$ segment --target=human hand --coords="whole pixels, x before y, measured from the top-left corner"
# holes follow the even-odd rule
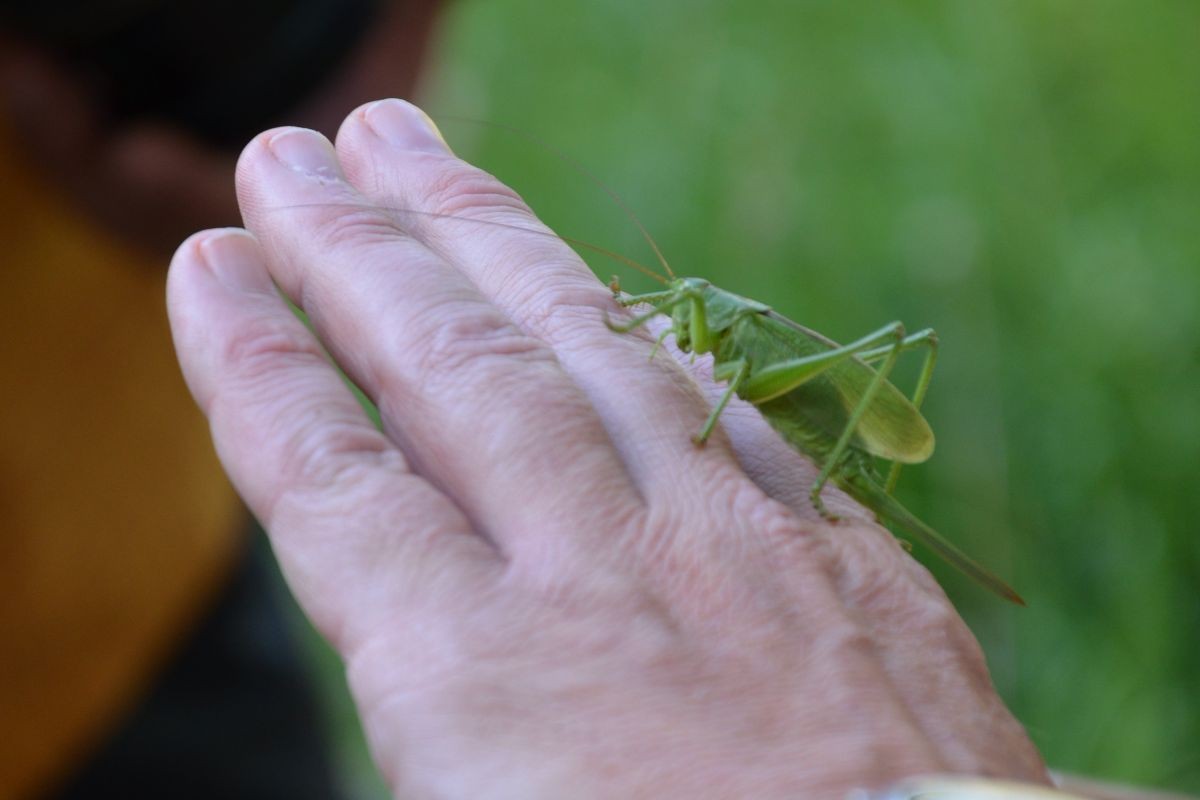
[[[811,517],[805,493],[812,469],[745,407],[735,408],[705,449],[690,442],[710,409],[697,383],[665,352],[651,360],[649,335],[615,335],[604,326],[604,314],[618,315],[610,295],[568,247],[545,230],[511,189],[454,157],[419,111],[395,100],[360,108],[342,124],[335,151],[315,133],[288,128],[262,134],[242,153],[237,190],[249,232],[211,231],[192,236],[176,253],[169,280],[169,305],[179,356],[228,472],[270,534],[290,586],[305,610],[342,656],[375,758],[397,795],[428,797],[833,797],[916,773],[963,772],[1045,782],[1039,754],[993,691],[978,645],[931,577],[865,515],[833,524]],[[324,355],[326,350],[380,408],[385,431],[376,430]],[[290,312],[275,287],[309,313],[315,337]]]

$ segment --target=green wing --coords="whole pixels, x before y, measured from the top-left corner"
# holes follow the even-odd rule
[[[863,416],[852,440],[856,446],[878,457],[907,464],[923,462],[931,456],[934,448],[934,435],[928,423],[908,398],[892,383],[885,381],[880,387],[871,405]],[[823,433],[835,438],[841,434],[849,415],[859,402],[877,372],[869,365],[853,356],[837,364],[784,397],[792,409],[802,412],[810,424],[821,428]],[[755,338],[772,340],[771,358],[793,358],[836,348],[839,344],[772,311],[753,315],[749,320],[767,336]]]

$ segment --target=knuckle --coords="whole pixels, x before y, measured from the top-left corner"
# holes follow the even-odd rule
[[[734,519],[745,519],[752,528],[760,532],[769,541],[788,541],[804,537],[809,531],[791,509],[770,497],[740,470],[722,470],[714,472],[710,480],[714,490],[724,488],[729,494],[727,513]]]
[[[465,162],[457,161],[441,169],[426,188],[423,206],[441,215],[476,217],[500,211],[510,214],[515,211],[532,217],[532,213],[519,194],[488,173]]]
[[[978,678],[987,675],[986,659],[976,639],[954,607],[940,590],[931,591],[905,573],[912,572],[896,564],[889,569],[878,569],[864,584],[862,595],[857,598],[863,606],[887,613],[893,620],[893,625],[927,646],[952,654],[961,670]],[[914,570],[926,572],[923,565],[912,563]]]
[[[965,672],[983,685],[990,685],[990,678],[985,655],[978,641],[963,620],[946,600],[937,604],[939,608],[931,623],[938,634],[946,641],[948,646],[958,659],[960,665]]]
[[[541,290],[529,298],[529,303],[524,306],[523,323],[531,332],[546,339],[567,341],[575,339],[593,340],[602,317],[603,310],[611,304],[611,295],[598,284],[593,286],[563,286]]]
[[[451,310],[432,308],[427,312],[432,320],[429,324],[416,326],[424,333],[415,366],[420,380],[436,383],[448,380],[460,383],[465,375],[473,381],[490,381],[513,371],[516,364],[546,364],[554,361],[552,353],[538,340],[522,332],[495,310],[481,306]]]
[[[934,608],[926,608],[919,614],[910,615],[908,619],[899,623],[906,635],[919,642],[928,652],[941,653],[945,664],[953,668],[961,680],[978,691],[987,693],[991,688],[991,680],[985,656],[978,642],[962,620],[947,602],[931,604]]]
[[[772,556],[790,564],[804,564],[809,568],[825,573],[832,573],[837,558],[836,549],[829,536],[821,535],[818,528],[811,522],[801,518],[786,504],[766,495],[757,484],[751,482],[741,487],[736,497],[735,518],[747,520],[751,526],[767,543]]]
[[[874,657],[876,643],[866,629],[848,618],[830,620],[824,627],[816,646],[828,660],[827,663],[838,664],[857,664]]]
[[[221,356],[225,363],[231,366],[243,382],[256,382],[274,374],[290,361],[323,358],[315,339],[292,318],[273,315],[263,315],[234,333],[225,343]]]
[[[394,242],[396,239],[405,237],[404,232],[397,227],[393,219],[379,209],[360,203],[339,207],[336,213],[328,215],[318,222],[321,237],[334,249],[348,248],[373,247],[378,244]]]
[[[892,552],[889,544],[885,545],[882,537],[890,535],[885,532],[872,530],[857,530],[840,540],[836,573],[839,591],[858,607],[883,611],[911,605],[912,599],[922,606],[924,593],[913,586],[900,559],[908,556]]]
[[[376,471],[378,459],[388,451],[389,445],[380,433],[360,420],[342,416],[333,416],[325,406],[308,403],[287,414],[289,430],[280,447],[280,461],[282,473],[290,477],[289,485],[300,487],[306,492],[336,489],[348,500],[368,483],[362,479],[367,471]]]
[[[903,602],[908,609],[904,623],[904,629],[910,630],[922,640],[931,643],[948,644],[956,650],[961,650],[964,634],[969,640],[971,637],[964,624],[947,600],[935,598],[921,591],[909,590],[904,598],[898,598],[898,602]]]
[[[611,291],[601,285],[573,251],[548,229],[536,223],[538,227],[528,229],[531,235],[514,235],[512,230],[498,230],[492,242],[495,266],[489,269],[488,278],[496,295],[525,329],[547,341],[594,340],[605,309],[614,309]]]
[[[344,460],[332,456],[344,453],[379,452],[386,449],[383,437],[358,417],[335,405],[310,402],[315,368],[322,375],[328,368],[328,363],[316,340],[292,318],[262,317],[230,338],[225,344],[221,357],[231,368],[232,381],[214,403],[226,401],[233,406],[256,405],[264,411],[256,415],[258,423],[275,427],[280,436],[270,440],[280,442],[281,462],[289,475],[324,482]]]

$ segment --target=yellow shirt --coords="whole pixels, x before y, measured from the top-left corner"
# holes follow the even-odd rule
[[[235,551],[243,513],[215,460],[206,425],[187,392],[174,357],[164,306],[165,263],[140,255],[87,224],[20,164],[19,153],[0,131],[0,573],[0,797],[26,796],[68,771],[118,722],[212,596]]]

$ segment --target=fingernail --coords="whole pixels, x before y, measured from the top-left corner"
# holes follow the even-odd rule
[[[450,149],[434,122],[419,107],[398,99],[385,99],[372,104],[364,110],[363,119],[371,130],[382,139],[392,145],[405,149],[448,153]]]
[[[322,177],[335,178],[340,177],[341,173],[333,148],[322,135],[314,131],[302,128],[289,128],[273,135],[268,141],[268,148],[280,162],[294,169],[305,173]]]
[[[197,250],[201,258],[210,270],[224,286],[238,292],[256,292],[273,291],[273,286],[259,253],[257,243],[249,233],[240,229],[228,229],[214,232],[202,240]]]

